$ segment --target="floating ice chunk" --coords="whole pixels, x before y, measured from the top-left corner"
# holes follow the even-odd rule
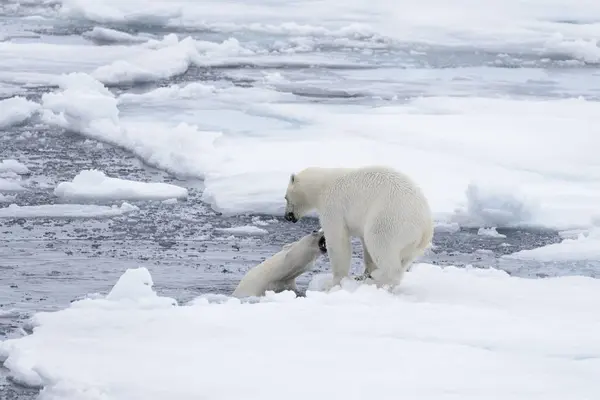
[[[1,193],[0,194],[0,203],[5,203],[14,201],[16,198],[16,196],[14,195],[5,195]]]
[[[99,27],[94,27],[91,31],[85,32],[82,35],[85,37],[97,42],[112,43],[141,43],[146,42],[150,39],[148,37],[138,36],[117,30],[107,28]]]
[[[496,227],[492,227],[486,228],[487,227],[482,227],[478,229],[478,233],[477,234],[481,236],[485,236],[497,238],[506,238],[506,235],[498,233],[496,229]]]
[[[521,260],[534,260],[544,262],[590,261],[600,261],[600,228],[594,228],[586,233],[581,233],[575,238],[569,238],[563,239],[560,243],[556,243],[537,248],[527,250],[523,250],[503,256],[505,258]]]
[[[108,217],[119,216],[139,209],[140,208],[125,202],[120,207],[115,205],[111,206],[86,205],[74,204],[52,204],[32,206],[19,206],[13,203],[7,207],[0,208],[0,218],[85,218]]]
[[[434,225],[435,232],[450,233],[455,233],[459,231],[460,231],[460,226],[458,223],[454,222],[449,223],[443,222],[439,222]]]
[[[186,198],[188,194],[187,189],[171,184],[155,182],[142,182],[109,177],[99,170],[84,170],[74,177],[72,182],[63,182],[58,185],[54,191],[55,195],[61,198],[83,200],[164,200],[174,198]]]
[[[8,179],[5,177],[0,177],[0,191],[14,192],[19,191],[23,191],[26,189],[20,184],[20,180],[12,178],[13,179]]]
[[[268,234],[268,231],[259,227],[250,225],[243,225],[245,226],[240,226],[225,228],[220,228],[214,229],[217,231],[232,234],[234,235],[247,236],[263,235]]]
[[[175,34],[169,34],[161,41],[149,41],[146,51],[128,59],[122,59],[105,66],[101,66],[92,72],[92,76],[105,84],[112,85],[131,83],[155,81],[161,79],[166,79],[186,72],[192,64],[200,65],[215,57],[240,54],[250,52],[241,46],[237,40],[232,38],[225,40],[222,44],[201,41],[197,41],[190,37],[179,40]]]
[[[27,174],[30,172],[29,168],[25,165],[16,160],[10,159],[6,160],[3,160],[0,164],[0,173],[8,171],[13,172],[17,174]]]
[[[28,100],[23,97],[18,96],[3,100],[0,100],[0,129],[4,129],[8,127],[22,123],[28,119],[41,108],[39,104]]]

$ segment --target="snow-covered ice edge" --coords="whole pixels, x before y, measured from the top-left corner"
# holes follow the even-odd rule
[[[485,397],[536,400],[592,399],[600,395],[596,379],[600,370],[600,318],[596,310],[600,294],[600,280],[583,277],[528,279],[512,277],[499,270],[464,269],[418,264],[407,275],[401,289],[394,294],[349,280],[331,293],[320,292],[320,284],[329,277],[317,274],[303,299],[292,293],[268,294],[257,302],[245,302],[224,296],[202,296],[185,305],[156,294],[147,268],[127,270],[106,297],[80,300],[61,311],[34,315],[34,334],[0,343],[0,357],[17,382],[43,388],[42,396],[56,400],[91,399],[109,395],[112,400],[125,400],[133,398],[160,399],[167,395],[183,399],[205,397],[213,400],[254,399],[278,400],[283,392],[291,399],[373,396],[379,399],[397,399],[399,393],[409,393],[416,398],[478,400]],[[362,379],[347,381],[358,369]]]

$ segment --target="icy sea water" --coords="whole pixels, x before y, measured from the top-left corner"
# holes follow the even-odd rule
[[[83,137],[76,133],[48,126],[33,118],[19,125],[0,129],[0,159],[16,159],[29,167],[34,185],[17,197],[19,206],[57,203],[53,190],[58,182],[70,180],[82,169],[97,168],[111,176],[129,179],[171,182],[190,189],[189,199],[172,204],[144,201],[130,202],[140,208],[139,212],[118,217],[93,219],[45,218],[0,219],[0,338],[19,335],[27,318],[37,311],[62,309],[74,300],[91,293],[106,293],[126,268],[145,266],[150,270],[158,292],[185,301],[205,292],[230,294],[245,270],[274,253],[284,244],[315,228],[315,221],[307,220],[297,224],[286,223],[280,218],[257,215],[223,217],[200,200],[204,184],[199,180],[178,178],[145,164],[126,150]],[[87,44],[91,46],[110,46],[116,44],[97,37],[91,40],[83,35],[96,27],[116,29],[133,34],[157,37],[170,33],[186,34],[200,40],[220,42],[231,37],[258,48],[279,49],[282,54],[308,53],[332,62],[317,64],[295,60],[270,62],[263,65],[233,62],[207,67],[191,66],[183,73],[142,83],[115,83],[110,88],[116,93],[141,93],[178,83],[203,82],[232,84],[239,87],[260,86],[265,76],[285,72],[290,82],[277,86],[277,91],[293,94],[293,103],[352,105],[367,103],[378,104],[391,100],[401,102],[413,97],[437,94],[462,96],[500,94],[513,97],[552,98],[579,96],[591,100],[600,98],[600,86],[592,84],[599,74],[593,59],[558,51],[532,52],[491,51],[467,46],[450,47],[409,43],[397,44],[370,35],[332,38],[309,32],[292,36],[253,29],[230,32],[217,29],[164,26],[160,24],[102,22],[85,19],[53,20],[50,8],[31,5],[11,8],[9,3],[0,15],[0,41]],[[443,265],[495,266],[516,275],[534,278],[573,274],[597,276],[598,266],[587,262],[552,263],[512,261],[498,257],[523,249],[529,249],[561,241],[556,231],[547,230],[497,229],[507,238],[495,238],[477,235],[477,229],[463,229],[455,233],[436,232],[433,251],[422,260]],[[5,79],[0,82],[0,99],[19,94],[37,102],[44,93],[57,89],[53,85],[41,83],[29,84],[24,76],[20,81]],[[0,396],[2,400],[35,398],[38,391],[14,385],[6,379],[6,371],[0,369]],[[257,223],[269,232],[262,236],[233,237],[217,229]],[[355,246],[354,269],[360,266],[360,248]],[[327,259],[317,262],[317,271],[327,270]],[[40,23],[30,16],[39,14],[50,18]],[[301,278],[301,287],[305,287],[312,274]],[[71,71],[67,61],[62,61],[65,72]],[[356,62],[335,62],[342,59]]]

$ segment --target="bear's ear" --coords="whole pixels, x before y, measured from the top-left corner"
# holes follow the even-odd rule
[[[293,172],[290,176],[290,183],[293,184],[295,183],[296,179],[295,173],[294,175]]]

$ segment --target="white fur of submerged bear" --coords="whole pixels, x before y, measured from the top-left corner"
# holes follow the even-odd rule
[[[273,291],[277,293],[287,290],[297,291],[296,282],[296,278],[310,269],[318,257],[327,252],[326,247],[324,234],[321,229],[305,236],[296,242],[284,245],[282,250],[248,271],[231,295],[238,298],[254,296],[263,296],[266,291]]]
[[[432,240],[434,227],[431,211],[424,193],[408,176],[391,168],[379,166],[356,168],[326,168],[310,167],[290,176],[286,194],[286,220],[295,222],[311,211],[316,210],[327,242],[327,249],[333,274],[332,286],[338,285],[349,274],[351,257],[351,237],[359,237],[363,247],[365,271],[363,278],[371,277],[379,287],[394,287],[400,283],[404,274],[415,258],[422,254]]]

